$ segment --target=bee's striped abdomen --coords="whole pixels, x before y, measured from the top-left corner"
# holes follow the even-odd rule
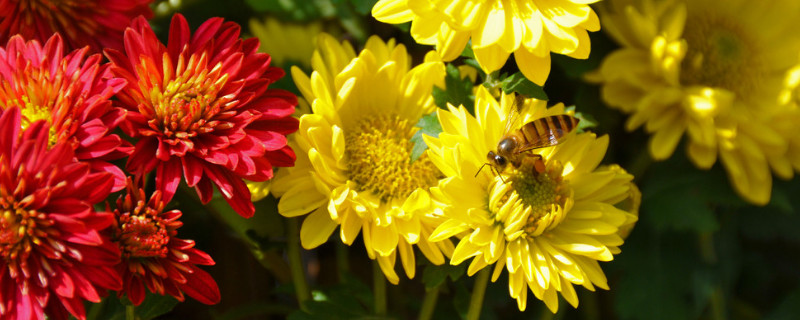
[[[520,130],[524,139],[521,150],[520,151],[550,146],[558,144],[560,139],[569,133],[577,126],[579,119],[569,115],[563,114],[540,118],[525,124]]]

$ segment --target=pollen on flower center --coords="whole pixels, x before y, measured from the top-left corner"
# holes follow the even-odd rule
[[[50,224],[44,217],[35,211],[23,209],[18,206],[13,199],[5,198],[0,197],[0,255],[5,261],[14,260],[23,260],[31,252],[34,242],[40,242],[40,237],[46,237],[41,228]]]
[[[120,216],[119,221],[119,228],[117,237],[123,251],[123,255],[127,258],[134,257],[146,258],[147,257],[166,257],[168,251],[169,233],[165,225],[159,218],[155,217],[156,213],[150,207],[144,207],[144,212],[138,215],[125,214]]]
[[[762,65],[754,44],[743,30],[734,24],[709,13],[705,14],[692,16],[687,19],[684,36],[688,45],[688,50],[682,64],[681,80],[684,84],[719,87],[730,90],[740,97],[745,97],[760,84]]]
[[[219,66],[209,71],[195,73],[195,70],[205,70],[196,65],[206,63],[207,56],[203,54],[199,56],[192,56],[188,62],[189,66],[184,66],[183,56],[179,60],[177,75],[164,86],[163,93],[155,90],[151,92],[152,110],[142,110],[144,114],[150,116],[149,126],[153,129],[159,131],[167,138],[186,139],[218,129],[225,129],[230,127],[229,123],[219,120],[226,118],[224,114],[225,108],[231,98],[226,96],[218,97],[219,90],[224,86],[228,78],[228,74],[220,74]]]
[[[567,196],[567,188],[562,176],[563,167],[558,163],[549,166],[545,172],[539,174],[534,168],[533,163],[523,162],[522,166],[513,172],[508,183],[512,184],[512,189],[519,197],[521,204],[530,207],[530,213],[527,218],[524,229],[525,233],[529,236],[536,236],[547,230],[554,228],[564,217],[564,206]]]
[[[350,179],[354,181],[362,191],[370,191],[380,197],[384,202],[394,198],[407,196],[417,188],[426,188],[435,184],[441,174],[425,154],[415,161],[411,162],[411,152],[413,144],[410,140],[415,131],[414,124],[397,116],[381,115],[370,117],[361,121],[354,130],[350,130],[345,134],[346,154],[349,160],[348,165]]]

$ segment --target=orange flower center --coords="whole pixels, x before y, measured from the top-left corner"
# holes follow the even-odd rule
[[[119,228],[117,237],[120,245],[126,258],[133,257],[145,258],[146,257],[166,257],[168,250],[167,245],[170,239],[168,230],[160,218],[157,217],[158,212],[149,207],[144,207],[138,206],[134,212],[139,212],[139,214],[125,214],[119,217]]]
[[[52,220],[46,218],[45,214],[32,210],[27,210],[16,202],[13,197],[0,194],[0,255],[12,271],[19,267],[18,261],[25,261],[36,246],[45,251],[54,251],[54,248],[44,244],[52,244],[45,240],[48,236],[46,229],[53,224]]]
[[[152,129],[163,134],[167,138],[182,140],[193,138],[199,134],[207,133],[217,129],[227,129],[233,125],[225,120],[236,115],[232,112],[226,112],[228,107],[234,104],[232,100],[234,95],[218,96],[218,94],[230,76],[221,72],[221,64],[209,68],[207,52],[202,54],[192,55],[187,62],[183,54],[179,56],[178,62],[174,68],[169,58],[165,56],[163,61],[165,70],[175,70],[173,74],[166,74],[163,79],[168,79],[163,85],[158,83],[148,83],[152,80],[161,81],[161,79],[152,79],[142,78],[140,84],[141,88],[153,88],[143,92],[151,103],[151,106],[140,106],[141,113],[150,118],[149,125]],[[154,61],[143,61],[144,65],[140,66],[140,74],[148,74],[148,70],[154,68]]]

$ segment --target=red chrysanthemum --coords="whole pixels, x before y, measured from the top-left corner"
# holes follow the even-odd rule
[[[194,241],[176,238],[177,230],[183,224],[178,220],[182,215],[179,210],[163,211],[165,204],[162,200],[160,191],[155,191],[151,198],[147,199],[143,190],[128,179],[126,194],[118,198],[114,212],[116,219],[112,232],[112,239],[121,248],[122,260],[118,268],[123,280],[123,290],[119,292],[119,296],[127,295],[134,305],[139,305],[145,298],[145,287],[151,292],[163,295],[168,294],[183,302],[185,293],[204,304],[217,304],[220,300],[220,294],[217,284],[209,274],[200,269],[195,265],[213,265],[214,262],[210,256],[194,247]]]
[[[5,48],[0,47],[0,109],[18,107],[22,114],[21,127],[25,128],[37,120],[45,120],[50,123],[49,144],[66,143],[73,147],[76,158],[89,164],[93,171],[113,173],[116,179],[114,190],[121,190],[125,184],[125,173],[107,161],[123,158],[130,150],[130,145],[112,132],[124,118],[125,110],[112,106],[111,97],[125,86],[125,80],[111,77],[108,64],[101,64],[102,56],[98,54],[87,56],[87,48],[76,50],[65,55],[61,36],[53,35],[43,47],[37,40],[26,41],[20,36],[11,37]]]
[[[207,203],[213,194],[212,183],[216,185],[233,209],[244,217],[252,217],[254,210],[247,187],[242,180],[265,181],[273,176],[273,166],[292,166],[295,159],[293,151],[287,146],[285,135],[297,131],[298,123],[292,116],[297,97],[286,91],[267,88],[284,75],[283,70],[269,66],[270,55],[257,52],[258,39],[239,40],[240,28],[235,22],[225,22],[220,18],[209,19],[192,35],[184,17],[176,14],[172,20],[167,47],[160,43],[144,18],[137,19],[125,33],[125,53],[107,49],[106,54],[113,64],[112,70],[116,75],[128,80],[128,84],[117,96],[128,111],[128,118],[120,125],[125,132],[138,140],[127,164],[128,170],[138,175],[156,169],[156,188],[162,191],[164,200],[168,202],[173,196],[182,175],[189,187],[194,187],[203,203]]]
[[[88,45],[93,52],[100,52],[105,48],[123,48],[123,31],[133,19],[140,15],[150,18],[153,14],[149,5],[154,0],[116,0],[112,1],[102,0],[0,0],[0,43],[4,43],[9,40],[11,36],[19,34],[28,39],[35,39],[43,42],[54,34],[59,32],[65,39],[68,50],[78,49]]]
[[[88,165],[75,160],[72,147],[61,142],[49,147],[49,125],[44,121],[36,121],[21,132],[21,114],[18,107],[0,111],[0,319],[45,319],[45,314],[52,319],[67,319],[69,315],[84,319],[84,300],[99,302],[106,289],[119,290],[122,286],[121,278],[114,268],[120,261],[120,251],[101,231],[113,223],[113,215],[108,212],[95,212],[93,205],[105,199],[110,193],[114,180],[109,173],[91,172]]]

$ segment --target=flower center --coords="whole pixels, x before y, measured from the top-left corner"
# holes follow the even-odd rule
[[[546,171],[539,174],[534,167],[533,162],[523,161],[522,165],[509,176],[512,191],[517,193],[521,204],[530,208],[523,230],[527,236],[537,236],[557,226],[565,217],[564,210],[566,200],[568,196],[568,189],[562,175],[563,167],[560,163],[556,162],[547,167]]]
[[[157,217],[158,212],[147,206],[143,208],[140,206],[133,211],[141,214],[124,214],[119,217],[119,226],[117,238],[124,255],[127,258],[134,257],[138,258],[157,257],[166,257],[168,250],[167,246],[170,240],[169,233],[164,223]],[[144,201],[139,203],[144,206]]]
[[[359,123],[354,130],[350,130],[345,134],[346,154],[349,159],[348,167],[351,180],[357,183],[360,191],[369,191],[377,195],[384,201],[388,201],[393,198],[406,197],[417,188],[427,188],[434,185],[438,180],[441,174],[425,154],[415,161],[411,162],[411,152],[413,145],[410,139],[416,131],[412,124],[398,116],[380,115],[366,118]]]
[[[24,261],[32,251],[34,246],[41,242],[41,238],[46,238],[47,234],[42,229],[52,225],[52,222],[45,218],[45,215],[33,210],[27,210],[18,206],[16,202],[9,196],[0,196],[0,255],[6,263],[13,261]]]
[[[228,75],[221,72],[221,64],[209,69],[207,65],[207,53],[198,55],[192,55],[186,63],[182,54],[177,64],[174,78],[165,84],[162,91],[155,89],[149,93],[152,104],[152,110],[140,110],[145,115],[150,117],[149,125],[152,129],[162,133],[168,139],[174,139],[183,140],[192,138],[200,134],[211,132],[216,129],[227,129],[233,126],[224,119],[230,118],[236,114],[225,115],[233,95],[217,96],[220,90],[228,80]]]
[[[685,84],[718,87],[732,91],[739,97],[748,97],[750,92],[757,89],[761,82],[763,66],[755,46],[741,27],[710,12],[688,17],[686,23],[684,35],[688,45],[688,50],[682,63],[681,74],[681,81]]]
[[[8,109],[15,106],[19,107],[22,115],[20,125],[22,130],[27,129],[34,122],[44,120],[50,124],[49,137],[49,146],[54,145],[59,137],[57,125],[62,120],[61,126],[66,128],[72,124],[68,117],[64,117],[72,107],[71,103],[80,103],[76,101],[71,101],[72,94],[62,94],[62,89],[71,92],[77,85],[68,86],[58,79],[55,81],[51,80],[48,72],[35,68],[27,68],[17,76],[14,84],[4,80],[0,81],[0,109]],[[66,109],[61,111],[55,109]]]

